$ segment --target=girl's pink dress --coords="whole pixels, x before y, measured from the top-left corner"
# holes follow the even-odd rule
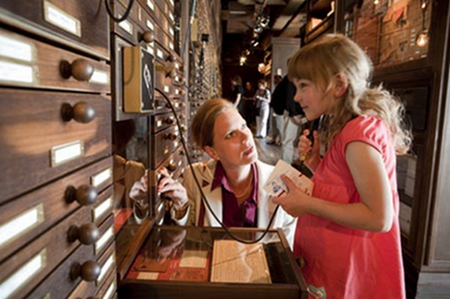
[[[313,176],[314,185],[313,197],[339,203],[355,203],[361,201],[345,159],[345,148],[351,141],[362,141],[372,146],[381,153],[391,185],[395,211],[395,215],[391,231],[384,233],[377,233],[348,228],[319,217],[312,215],[306,215],[299,217],[296,232],[294,250],[295,255],[305,258],[306,266],[302,271],[307,283],[317,287],[324,287],[327,294],[327,299],[400,299],[405,298],[405,292],[398,217],[399,201],[396,178],[396,154],[387,128],[382,120],[374,116],[360,116],[351,120],[335,138]]]

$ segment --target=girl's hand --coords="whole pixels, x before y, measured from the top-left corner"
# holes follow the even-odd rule
[[[319,135],[317,131],[313,131],[314,144],[308,137],[310,134],[310,130],[305,129],[299,139],[297,150],[301,161],[303,161],[310,169],[315,170],[319,164],[321,160],[320,151],[320,147],[321,145]]]
[[[308,195],[304,192],[298,187],[294,183],[290,178],[285,175],[280,175],[287,188],[287,194],[283,196],[273,199],[273,203],[281,205],[284,210],[289,214],[294,217],[300,216],[309,212],[311,200],[311,196]]]

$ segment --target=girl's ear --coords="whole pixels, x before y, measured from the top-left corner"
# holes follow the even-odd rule
[[[215,149],[209,146],[205,146],[204,149],[207,154],[213,159],[215,160],[219,160],[219,159],[217,152],[214,150]]]
[[[348,81],[346,76],[342,73],[338,73],[335,77],[335,88],[334,93],[335,97],[341,97],[346,93],[348,86]]]

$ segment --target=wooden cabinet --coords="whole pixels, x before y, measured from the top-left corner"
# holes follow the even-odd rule
[[[21,3],[14,1],[3,1],[0,5],[0,102],[2,106],[0,114],[0,162],[4,170],[0,175],[0,298],[66,298],[76,290],[84,290],[80,293],[87,297],[104,295],[108,286],[113,282],[110,278],[115,271],[115,264],[111,263],[109,269],[104,267],[103,258],[115,253],[111,199],[113,195],[111,147],[111,111],[108,25],[106,11],[91,3],[68,0],[60,1],[32,1]],[[109,295],[111,299],[115,292],[114,287]]]

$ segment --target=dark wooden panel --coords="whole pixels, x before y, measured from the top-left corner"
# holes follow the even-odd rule
[[[0,91],[0,101],[2,108],[0,112],[0,163],[4,169],[0,175],[0,203],[26,192],[50,180],[55,179],[86,164],[91,163],[111,153],[111,107],[109,97],[97,95],[22,91],[5,89]],[[84,142],[84,154],[80,157],[67,162],[58,166],[52,167],[51,156],[51,148],[76,141]],[[80,123],[73,121],[66,122],[61,119],[61,107],[66,103],[72,106],[80,102],[86,102],[93,107],[96,116],[88,123]]]
[[[63,50],[27,37],[13,33],[4,29],[0,29],[0,35],[7,38],[12,41],[16,41],[30,46],[31,52],[31,62],[18,61],[19,65],[24,65],[29,64],[29,67],[33,69],[33,82],[20,82],[16,80],[6,81],[0,81],[2,84],[11,85],[55,89],[110,93],[110,87],[109,80],[110,76],[109,67],[107,64]],[[75,75],[83,75],[91,69],[95,72],[91,78],[90,82],[80,76],[78,80],[73,77],[70,72],[62,72],[62,65],[72,66],[76,71]],[[0,61],[5,61],[11,63],[16,63],[13,60],[2,57]],[[95,78],[99,78],[98,74],[100,74],[104,83],[95,82]]]
[[[106,10],[103,4],[103,0],[82,1],[72,0],[31,0],[25,1],[9,0],[5,0],[1,2],[1,7],[23,18],[25,22],[42,29],[50,32],[65,39],[68,39],[83,44],[87,47],[104,55],[109,57],[109,25]],[[46,21],[44,6],[48,3],[67,16],[61,17],[61,19],[65,20],[69,26],[76,27],[78,22],[79,30],[80,34],[78,35],[63,29],[56,25]]]

